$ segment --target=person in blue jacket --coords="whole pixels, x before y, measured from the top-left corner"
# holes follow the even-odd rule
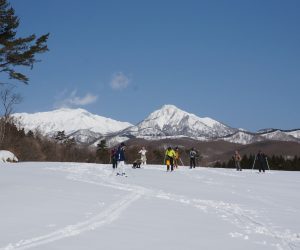
[[[126,175],[124,170],[125,162],[125,144],[123,143],[121,143],[118,148],[116,154],[117,165],[118,171],[117,175]]]

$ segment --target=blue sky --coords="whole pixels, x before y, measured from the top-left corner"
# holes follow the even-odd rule
[[[46,1],[26,0],[12,0],[11,3],[20,19],[19,35],[28,35],[32,33],[39,35],[51,32],[48,44],[50,51],[40,57],[43,61],[36,64],[32,71],[27,72],[31,80],[28,86],[18,85],[18,91],[23,97],[23,102],[15,108],[17,112],[28,112],[47,111],[64,106],[84,108],[90,112],[122,121],[137,123],[164,104],[173,104],[184,110],[202,117],[208,116],[231,126],[251,130],[273,127],[285,129],[300,128],[299,106],[300,78],[300,1],[256,0],[197,1],[155,0],[117,0],[104,1],[92,0],[51,0]]]

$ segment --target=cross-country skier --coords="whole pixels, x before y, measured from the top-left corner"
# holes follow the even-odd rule
[[[146,151],[145,147],[141,147],[143,148],[139,151],[139,154],[141,154],[141,159],[142,165],[146,165],[147,158],[146,157],[147,149]]]
[[[242,171],[241,164],[240,166],[241,158],[241,157],[238,151],[235,151],[234,156],[233,154],[233,158],[235,165],[237,171]]]
[[[116,155],[118,171],[117,175],[126,175],[124,170],[125,162],[125,144],[123,143],[121,143],[118,148],[117,151]]]
[[[117,149],[115,148],[114,147],[111,151],[110,157],[111,161],[111,162],[113,169],[117,168],[117,158],[116,160],[117,156],[116,158]]]
[[[266,158],[266,156],[260,149],[256,157],[258,164],[258,168],[260,173],[261,171],[265,172]]]
[[[195,168],[196,166],[196,159],[197,153],[194,148],[192,148],[189,153],[190,159],[190,168]]]
[[[171,165],[171,171],[175,170],[174,169],[174,166],[175,152],[171,147],[168,147],[165,153],[165,162],[167,166],[167,171],[169,171]]]

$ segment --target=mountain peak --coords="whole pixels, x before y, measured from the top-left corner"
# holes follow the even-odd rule
[[[49,112],[64,113],[78,113],[78,114],[82,113],[87,114],[91,114],[90,112],[82,108],[70,108],[65,107],[57,109],[56,109],[52,111]]]
[[[151,113],[145,120],[148,121],[156,121],[156,125],[157,125],[161,128],[172,120],[181,120],[187,113],[181,110],[175,106],[174,105],[166,104],[168,105],[164,105],[159,109]]]
[[[84,109],[79,108],[77,109],[63,108],[61,109],[57,109],[52,111],[35,113],[36,114],[20,113],[15,113],[13,116],[18,119],[25,129],[34,131],[37,129],[43,134],[47,134],[63,130],[68,134],[75,132],[75,131],[87,129],[93,132],[104,134],[120,131],[133,125],[129,123],[117,121],[112,119],[93,114]]]
[[[226,126],[223,124],[217,121],[207,117],[206,118],[202,118],[195,115],[182,110],[178,108],[174,105],[166,104],[159,109],[153,112],[143,121],[133,128],[129,129],[132,131],[134,130],[134,134],[138,134],[144,136],[160,136],[186,136],[195,138],[204,137],[214,137],[222,135],[226,135],[234,132],[235,130]]]
[[[160,110],[181,110],[179,108],[174,105],[170,104],[166,104],[162,106]]]

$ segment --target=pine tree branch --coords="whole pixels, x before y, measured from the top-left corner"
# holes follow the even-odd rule
[[[26,37],[22,37],[16,38],[16,30],[19,25],[19,18],[15,14],[14,10],[6,0],[0,0],[0,73],[7,73],[10,79],[15,79],[27,84],[29,80],[24,74],[15,71],[13,68],[19,66],[29,67],[32,69],[34,64],[40,61],[36,59],[36,55],[46,52],[49,50],[46,44],[49,36],[49,33],[41,36],[37,38],[35,34]]]

